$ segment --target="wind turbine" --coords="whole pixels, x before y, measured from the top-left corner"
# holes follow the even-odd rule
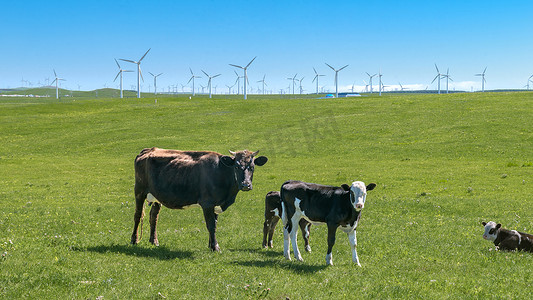
[[[116,59],[115,60],[115,61],[119,69],[119,71],[116,76],[114,80],[114,83],[120,74],[120,98],[123,98],[123,72],[134,72],[131,70],[125,70],[121,69],[121,67]]]
[[[438,80],[438,94],[442,93],[441,92],[440,87],[440,79],[444,77],[443,76],[440,72],[436,64],[435,65],[437,72],[437,74],[431,83],[433,83],[437,78]]]
[[[450,93],[449,92],[449,80],[453,81],[454,80],[450,77],[449,73],[449,69],[448,67],[447,72],[445,75],[442,75],[442,78],[446,78],[446,94]]]
[[[533,81],[531,79],[533,76],[533,75],[532,75],[528,78],[527,83],[524,87],[526,87],[528,91],[530,88],[530,82],[532,82],[533,84]]]
[[[373,93],[372,78],[378,74],[370,75],[367,71],[366,73],[369,77],[369,81],[370,91],[371,95]]]
[[[264,75],[262,80],[257,81],[258,83],[262,83],[262,93],[264,96],[265,92],[265,85],[267,85],[265,81],[266,74]]]
[[[213,76],[208,75],[205,71],[202,70],[202,71],[208,78],[208,84],[209,94],[209,98],[212,98],[212,79],[221,75],[222,74],[218,74]]]
[[[187,84],[192,81],[192,96],[195,96],[195,80],[193,79],[198,78],[202,78],[199,76],[195,76],[191,68],[188,69],[190,69],[191,77],[187,83]]]
[[[364,92],[368,92],[368,87],[370,86],[366,83],[367,82],[363,80],[363,81],[365,85]]]
[[[302,82],[305,77],[303,77],[299,80],[299,84],[300,94],[302,94],[303,90],[302,86]]]
[[[337,70],[330,65],[326,63],[325,64],[332,69],[335,73],[335,78],[336,94],[336,98],[338,98],[338,72],[347,67],[349,65],[346,65],[343,67]]]
[[[315,71],[315,76],[312,82],[314,82],[316,79],[316,93],[318,96],[319,90],[319,77],[322,76],[326,76],[324,75],[318,74],[318,73],[314,67],[313,66],[314,73]]]
[[[146,53],[137,61],[130,60],[124,59],[119,59],[121,60],[132,63],[137,64],[137,87],[137,98],[139,98],[141,97],[140,90],[140,86],[141,78],[144,82],[144,78],[143,80],[142,75],[140,64],[141,62],[147,54],[151,49],[151,48],[146,51]]]
[[[475,74],[475,76],[481,76],[482,78],[482,92],[484,92],[484,85],[486,81],[485,78],[485,72],[487,68],[487,66],[481,74]]]
[[[298,81],[298,79],[296,79],[297,74],[295,74],[294,77],[290,78],[287,78],[287,79],[292,81],[292,88],[293,92],[291,93],[295,94],[295,81]],[[289,93],[290,91],[290,84],[289,86]]]
[[[65,79],[59,78],[58,77],[54,68],[54,74],[55,78],[53,82],[50,84],[56,83],[56,99],[59,99],[59,94],[58,85],[59,81],[66,81]]]
[[[158,94],[157,93],[157,80],[156,82],[157,77],[163,74],[164,73],[157,74],[159,75],[154,75],[153,73],[149,72],[154,78],[154,95]]]
[[[248,68],[251,64],[256,58],[258,56],[256,56],[244,67],[238,65],[230,64],[228,65],[239,68],[244,70],[244,98],[246,101],[247,97],[247,89],[246,84],[248,80],[247,75],[247,70]]]
[[[401,90],[402,91],[409,89],[407,88],[402,86],[400,82],[399,83]]]
[[[382,77],[383,75],[381,74],[381,70],[380,70],[378,75],[379,79],[379,96],[381,96],[382,90],[384,87],[382,83]]]

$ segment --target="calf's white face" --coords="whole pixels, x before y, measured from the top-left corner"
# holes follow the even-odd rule
[[[487,222],[489,223],[482,222],[482,223],[484,226],[485,232],[484,230],[483,238],[487,240],[492,241],[496,240],[497,236],[497,232],[498,230],[501,226],[501,224],[496,224],[495,222],[491,221]]]
[[[366,199],[367,194],[367,190],[372,190],[377,185],[373,183],[372,183],[367,186],[366,186],[364,182],[358,181],[356,181],[351,184],[350,189],[350,199],[352,203],[352,204],[356,211],[358,211],[363,210]]]

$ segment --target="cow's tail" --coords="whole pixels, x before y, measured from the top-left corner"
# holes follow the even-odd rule
[[[281,205],[282,209],[281,216],[284,227],[289,233],[292,231],[292,222],[289,222],[287,212],[287,208],[285,200],[284,187],[284,185],[288,183],[290,181],[287,181],[283,183],[280,189],[280,193]]]

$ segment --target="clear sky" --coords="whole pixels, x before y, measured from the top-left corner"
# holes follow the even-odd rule
[[[320,85],[333,90],[334,73],[324,63],[339,68],[348,64],[339,74],[339,86],[345,91],[354,84],[359,91],[369,79],[365,72],[374,73],[382,72],[384,84],[395,88],[399,82],[404,86],[437,89],[437,83],[430,84],[436,74],[435,63],[444,74],[448,68],[453,81],[449,89],[477,90],[481,88],[480,78],[473,75],[486,68],[486,89],[522,88],[533,73],[533,1],[463,1],[200,1],[28,1],[4,1],[1,6],[0,21],[0,88],[21,87],[23,78],[35,85],[53,80],[53,69],[66,81],[61,84],[64,88],[88,90],[105,87],[117,87],[113,80],[118,70],[113,58],[139,59],[150,47],[150,52],[142,62],[144,78],[143,91],[153,90],[153,81],[148,72],[165,74],[158,78],[158,87],[167,90],[169,85],[186,85],[190,77],[189,68],[202,77],[196,83],[206,85],[207,80],[201,70],[211,74],[223,74],[212,81],[218,93],[229,90],[225,85],[233,85],[236,77],[230,64],[244,65],[257,55],[248,72],[251,86],[257,89],[262,78],[266,75],[267,88],[276,92],[289,86],[288,76],[304,77],[303,87],[307,93],[315,91],[313,66],[321,74]],[[127,89],[136,84],[136,74],[127,72],[124,79]],[[134,70],[134,65],[122,62],[123,68]]]

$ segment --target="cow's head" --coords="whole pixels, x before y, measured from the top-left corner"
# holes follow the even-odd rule
[[[496,240],[498,233],[499,229],[501,228],[501,224],[496,224],[495,222],[491,221],[487,222],[489,223],[483,222],[482,221],[482,226],[483,224],[485,230],[483,236],[483,238],[487,240],[492,241]]]
[[[252,184],[254,168],[256,165],[261,166],[265,164],[268,160],[268,158],[264,156],[260,156],[256,157],[259,151],[251,152],[246,150],[236,152],[230,151],[233,156],[222,156],[221,159],[222,163],[226,166],[233,168],[234,173],[236,182],[239,190],[246,191],[252,190],[253,187]]]
[[[343,183],[342,188],[350,193],[350,200],[353,206],[356,211],[360,211],[364,208],[365,200],[366,202],[367,191],[373,190],[376,186],[376,183],[371,183],[365,187],[365,183],[360,181],[355,181],[349,186]]]

